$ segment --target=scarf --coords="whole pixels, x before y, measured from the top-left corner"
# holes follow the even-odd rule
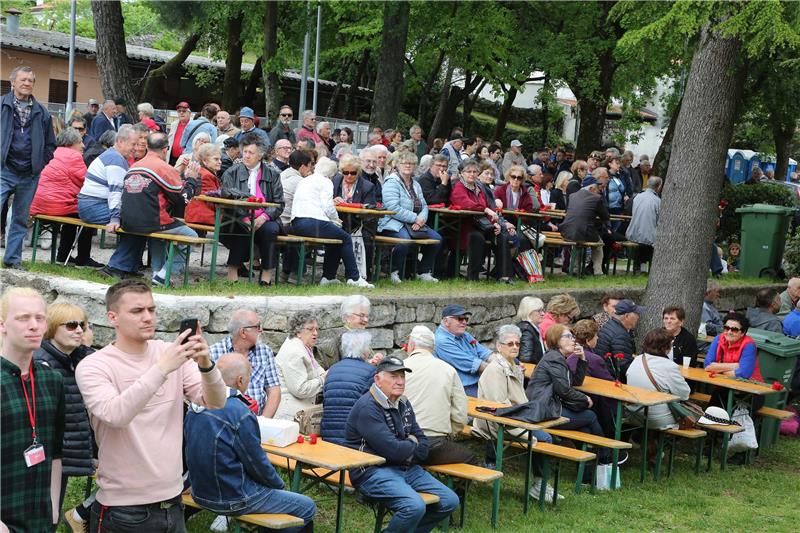
[[[462,184],[467,190],[477,194],[476,184],[474,182],[471,186],[468,182],[467,184],[466,180],[462,177],[464,176],[459,176],[459,179]]]
[[[409,195],[412,200],[413,204],[413,212],[417,214],[421,212],[422,206],[420,201],[413,187],[414,183],[413,178],[409,178],[410,183],[406,183],[406,181],[403,177],[398,174],[398,178],[404,186]]]

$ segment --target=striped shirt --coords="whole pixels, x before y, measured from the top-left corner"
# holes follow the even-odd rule
[[[265,344],[258,342],[246,355],[251,364],[251,375],[246,394],[258,403],[259,414],[263,412],[268,395],[267,390],[272,387],[280,387],[280,381],[275,364],[275,358],[271,349]],[[209,348],[211,358],[216,363],[221,356],[235,351],[233,345],[231,337],[227,336]]]
[[[88,197],[107,200],[112,222],[119,223],[122,189],[125,176],[129,168],[129,162],[112,146],[104,152],[93,161],[87,169],[86,177],[79,196]]]

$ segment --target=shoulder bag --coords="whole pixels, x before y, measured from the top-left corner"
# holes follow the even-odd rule
[[[671,413],[678,423],[680,429],[687,429],[694,428],[696,423],[704,415],[704,410],[697,404],[688,400],[681,400],[667,403]],[[649,379],[658,392],[664,392],[662,388],[656,382],[648,366],[646,355],[641,354],[643,367]]]
[[[321,422],[323,415],[323,404],[320,403],[299,411],[295,414],[295,422],[297,422],[299,426],[299,432],[304,435],[321,435]]]
[[[428,239],[429,237],[427,230],[428,229],[427,225],[423,225],[419,230],[413,230],[413,223],[404,223],[405,228],[409,234],[410,238],[415,240],[422,239]]]

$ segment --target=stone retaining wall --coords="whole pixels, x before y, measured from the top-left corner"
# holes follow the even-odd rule
[[[157,338],[174,339],[182,317],[197,317],[210,342],[215,342],[226,334],[228,320],[233,310],[240,308],[253,308],[263,319],[263,339],[276,351],[284,340],[289,317],[302,309],[316,312],[320,330],[318,348],[327,353],[342,330],[339,309],[344,296],[333,295],[300,297],[282,296],[182,296],[155,294],[158,315]],[[440,319],[443,306],[457,301],[474,313],[470,321],[470,331],[481,341],[490,341],[499,326],[510,322],[522,297],[533,294],[545,301],[562,290],[544,290],[518,290],[501,293],[477,293],[450,297],[441,296],[384,296],[365,293],[371,300],[370,328],[374,349],[393,350],[403,344],[414,325],[423,324],[434,330]],[[83,307],[94,326],[95,344],[101,346],[110,342],[114,334],[106,319],[104,299],[107,285],[53,276],[43,276],[15,270],[1,270],[0,278],[3,285],[32,286],[44,294],[49,303],[59,299]],[[753,304],[756,291],[764,287],[739,286],[722,288],[719,309],[743,308]],[[582,316],[600,311],[600,302],[605,289],[569,289],[569,293],[575,297],[581,308]],[[644,288],[631,288],[624,291],[631,298],[638,301],[644,292]],[[775,285],[780,291],[786,286]]]

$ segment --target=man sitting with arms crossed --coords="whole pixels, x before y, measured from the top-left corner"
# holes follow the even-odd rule
[[[456,370],[464,388],[467,396],[477,397],[477,393],[479,376],[490,362],[491,351],[479,343],[473,336],[466,332],[467,325],[472,314],[459,304],[451,304],[444,307],[442,314],[442,321],[436,332],[435,339],[435,356],[453,366]]]
[[[249,375],[249,383],[246,394],[258,403],[258,410],[257,414],[269,418],[273,417],[279,406],[281,396],[280,382],[275,365],[273,352],[261,339],[262,328],[260,318],[254,311],[246,309],[240,309],[233,312],[228,327],[229,335],[210,347],[211,359],[216,362],[226,353],[235,352],[245,354],[251,366],[251,371]]]
[[[154,339],[156,323],[155,305],[150,287],[139,280],[125,280],[110,287],[106,294],[107,319],[116,332],[114,342],[84,359],[77,368],[76,379],[87,408],[98,446],[97,499],[91,511],[91,530],[105,532],[186,532],[180,496],[182,488],[183,399],[211,408],[224,408],[227,391],[221,375],[210,358],[207,344],[200,332],[182,331],[172,343]]]
[[[259,423],[248,405],[248,399],[243,396],[250,380],[251,364],[244,355],[235,352],[223,355],[216,362],[225,384],[229,387],[227,401],[222,409],[208,409],[192,403],[185,419],[186,456],[193,499],[201,506],[212,511],[231,516],[264,513],[287,514],[304,519],[304,526],[283,530],[290,532],[313,531],[313,519],[316,513],[316,504],[307,496],[282,490],[285,484],[268,460],[261,446]]]
[[[349,447],[386,458],[385,465],[350,469],[350,478],[354,486],[366,497],[382,501],[394,514],[384,532],[401,533],[412,532],[427,533],[453,512],[460,502],[457,495],[417,464],[426,459],[428,451],[428,440],[417,423],[412,406],[403,395],[405,387],[405,372],[409,371],[397,357],[387,357],[378,364],[373,385],[355,404],[347,421],[346,434],[346,443]],[[417,492],[434,494],[441,500],[428,508]]]

